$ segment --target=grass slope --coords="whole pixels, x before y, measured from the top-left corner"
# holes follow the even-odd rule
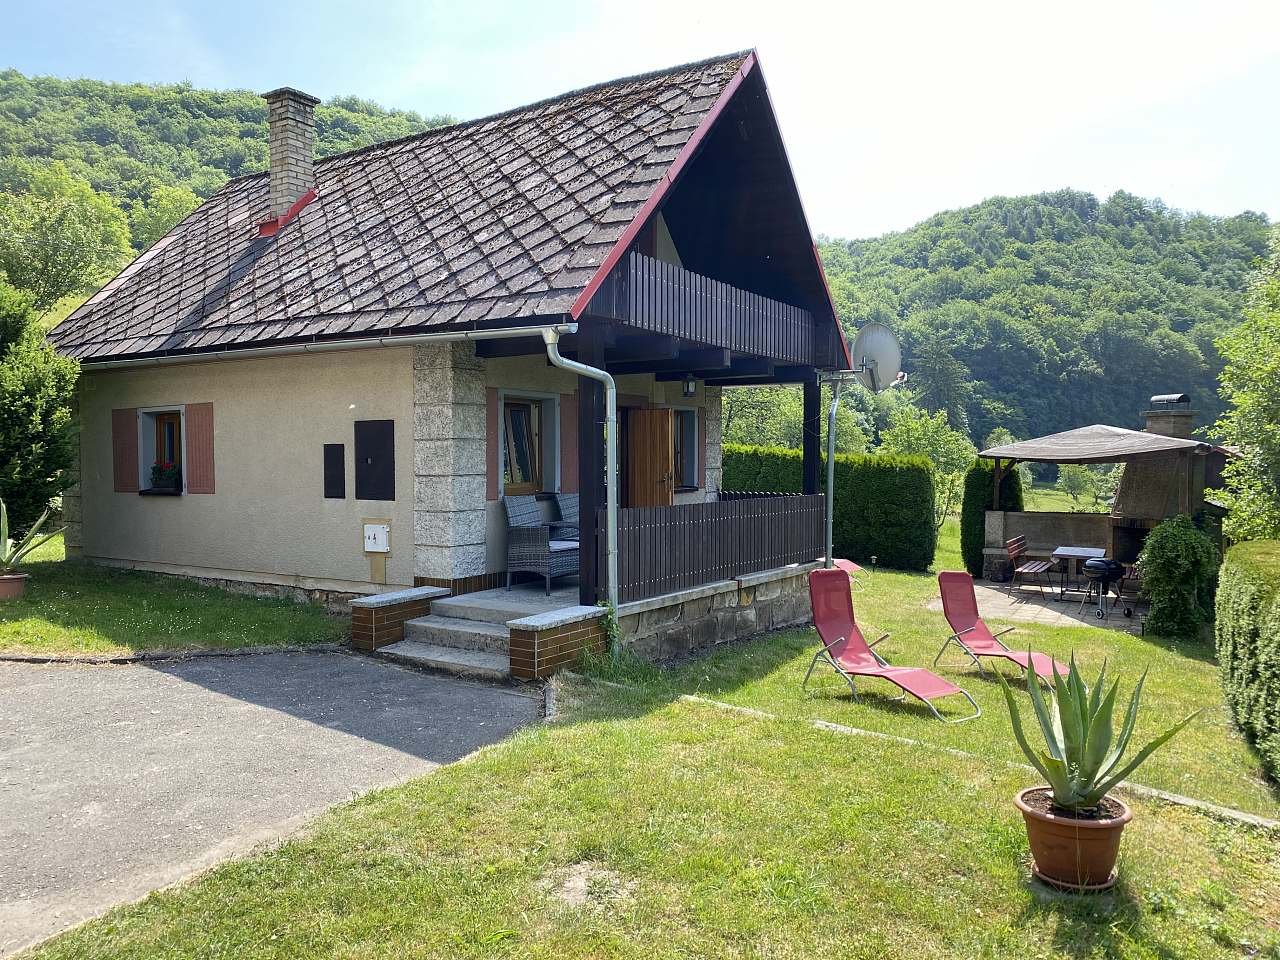
[[[31,575],[24,598],[0,604],[0,652],[41,655],[117,655],[156,649],[186,650],[338,642],[346,635],[346,622],[329,616],[319,606],[236,595],[181,579],[65,561],[62,538],[58,536],[29,557],[22,569]]]

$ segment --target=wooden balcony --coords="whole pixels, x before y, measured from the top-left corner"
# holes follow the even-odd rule
[[[634,251],[622,259],[591,301],[589,313],[646,332],[797,366],[830,366],[834,361],[838,347],[833,334],[819,337],[814,317],[808,310],[759,295]]]
[[[628,602],[787,565],[812,561],[823,553],[824,496],[820,495],[740,494],[730,499],[665,507],[621,508],[618,518],[618,561],[619,601]],[[597,521],[603,530],[604,514],[602,510]]]

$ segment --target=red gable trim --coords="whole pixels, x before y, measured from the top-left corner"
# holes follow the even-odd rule
[[[632,242],[654,214],[684,167],[696,152],[700,144],[743,81],[756,65],[756,57],[753,51],[747,55],[737,73],[722,92],[715,103],[670,166],[647,201],[616,242],[571,308],[570,314],[574,321],[578,319],[608,275],[626,252]]]
[[[317,194],[316,189],[310,189],[305,193],[280,217],[267,220],[260,224],[258,228],[259,236],[273,236],[299,214],[303,208],[316,198]]]

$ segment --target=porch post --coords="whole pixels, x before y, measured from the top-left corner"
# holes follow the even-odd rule
[[[819,493],[820,456],[819,452],[821,432],[820,387],[815,375],[803,383],[802,475],[802,493],[811,495]]]
[[[580,376],[578,380],[578,458],[580,507],[579,522],[580,572],[580,605],[595,606],[600,598],[600,536],[598,514],[605,504],[604,483],[604,389],[598,381]],[[584,323],[579,327],[577,360],[582,363],[599,368],[605,367],[604,332],[600,324]]]
[[[1000,508],[1000,492],[1003,476],[1003,464],[1001,458],[995,458],[993,473],[992,510],[997,512]]]

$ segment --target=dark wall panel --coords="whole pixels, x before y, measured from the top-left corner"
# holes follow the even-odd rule
[[[346,497],[345,474],[345,445],[340,443],[323,444],[323,483],[324,497],[342,499]]]
[[[395,497],[394,420],[370,420],[354,422],[355,452],[355,499],[393,501]]]

